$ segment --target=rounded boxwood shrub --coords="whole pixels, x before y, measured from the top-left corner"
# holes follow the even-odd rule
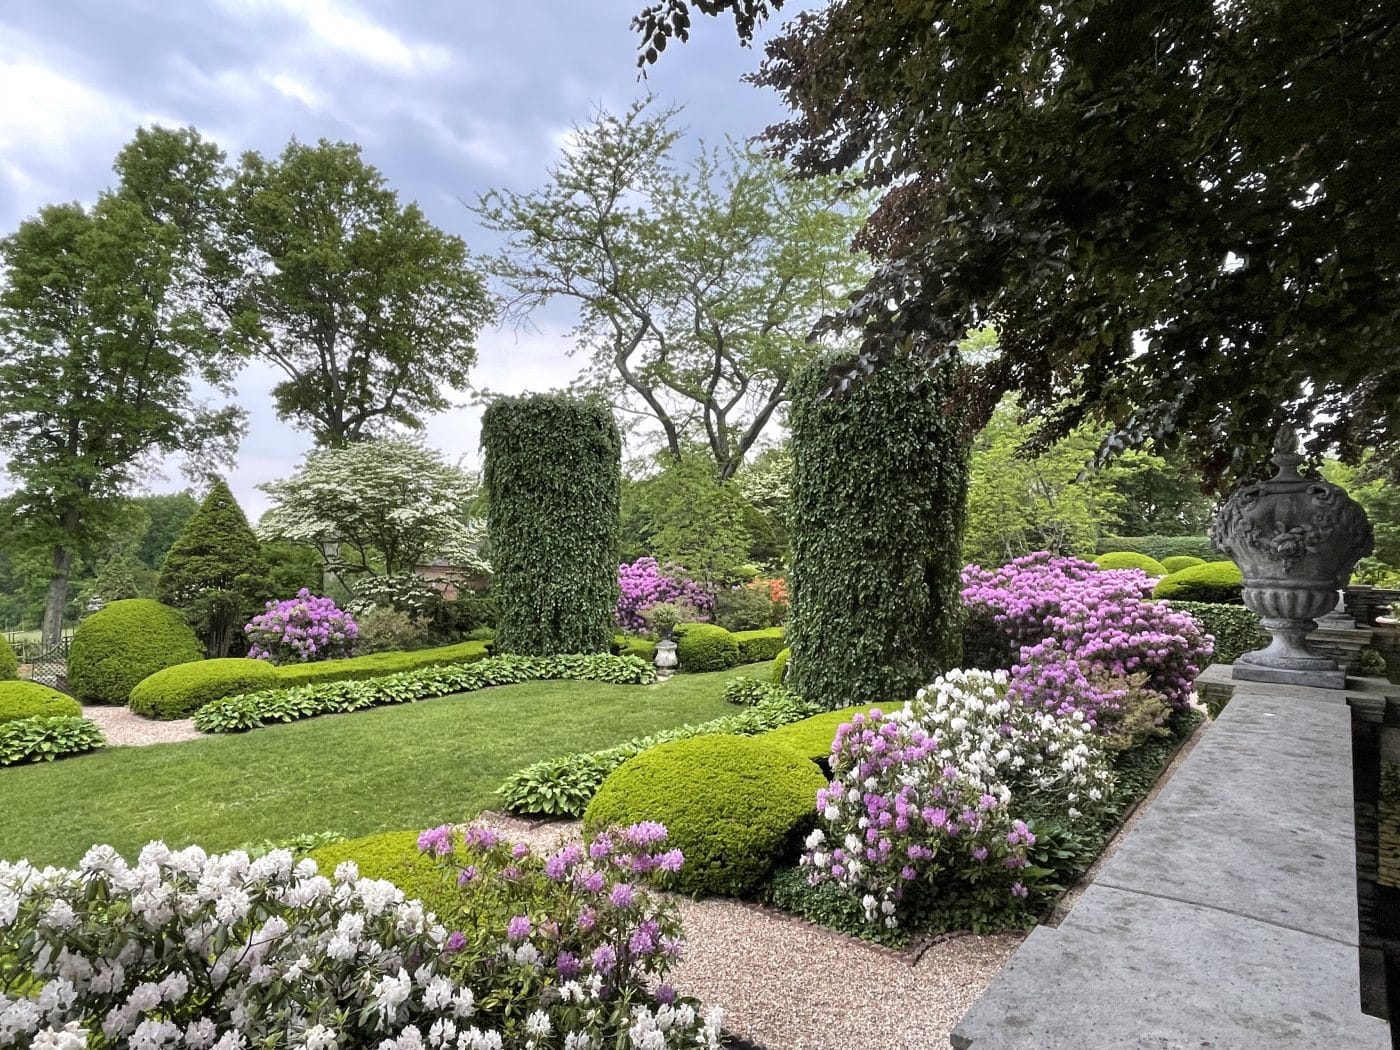
[[[1149,556],[1132,552],[1112,552],[1097,556],[1093,561],[1102,569],[1110,570],[1125,569],[1139,569],[1151,577],[1165,577],[1170,573],[1164,564]]]
[[[358,864],[361,877],[388,880],[402,889],[407,897],[422,900],[426,910],[441,914],[452,913],[461,904],[461,892],[446,876],[431,856],[418,850],[418,830],[409,830],[377,834],[318,847],[307,855],[317,863],[320,872],[330,878],[338,864],[348,860]]]
[[[77,701],[61,692],[39,683],[19,680],[7,680],[0,683],[0,723],[35,717],[82,717],[82,711]]]
[[[177,665],[156,672],[141,681],[131,692],[129,706],[134,713],[160,719],[186,718],[208,703],[222,698],[276,687],[281,680],[277,669],[263,661],[245,658],[219,658]]]
[[[676,639],[679,669],[684,672],[704,672],[722,670],[735,666],[739,663],[739,648],[734,636],[724,628],[708,624],[691,624],[677,627],[673,633]]]
[[[1153,593],[1156,598],[1180,601],[1237,605],[1242,604],[1243,575],[1237,565],[1229,561],[1207,563],[1191,567],[1167,576],[1158,583]]]
[[[784,648],[774,657],[771,675],[771,682],[776,685],[783,685],[791,655],[791,648]]]
[[[797,751],[756,738],[717,733],[655,746],[622,764],[607,777],[585,811],[584,829],[590,836],[609,826],[624,826],[647,820],[659,821],[669,829],[668,845],[679,848],[686,858],[674,888],[683,893],[741,895],[753,892],[799,843],[800,835],[814,823],[816,792],[827,784],[817,765]]]
[[[8,640],[0,635],[0,681],[18,679],[18,661],[15,653]]]
[[[815,761],[824,761],[829,758],[832,744],[840,725],[850,722],[856,713],[868,714],[872,707],[858,706],[816,715],[762,734],[757,738],[773,745],[790,748]]]
[[[1179,572],[1189,568],[1207,563],[1204,559],[1187,555],[1179,555],[1177,556],[1170,556],[1161,560],[1161,565],[1167,570],[1168,574]]]
[[[145,678],[164,668],[203,659],[204,648],[178,610],[149,599],[128,599],[111,603],[82,621],[72,639],[68,663],[68,682],[75,696],[83,703],[126,704],[134,688]]]

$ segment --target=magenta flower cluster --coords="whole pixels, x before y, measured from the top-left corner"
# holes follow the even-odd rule
[[[1109,731],[1128,691],[1128,676],[1145,675],[1145,688],[1158,693],[1169,706],[1180,711],[1189,705],[1193,682],[1213,648],[1192,616],[1150,599],[1151,581],[1139,570],[1102,570],[1088,561],[1037,552],[990,571],[971,564],[964,569],[962,595],[971,622],[992,625],[1019,655],[1011,669],[1011,693],[1025,705],[1063,715],[1079,711],[1102,731]]]
[[[620,592],[615,611],[615,617],[619,626],[626,630],[638,632],[646,629],[645,613],[653,605],[664,602],[690,606],[697,609],[706,620],[714,607],[715,597],[706,587],[689,579],[682,568],[673,564],[661,565],[654,557],[643,557],[630,564],[621,564],[618,569]]]
[[[292,599],[267,603],[264,612],[254,617],[244,628],[250,643],[249,656],[276,664],[307,662],[350,656],[359,630],[351,616],[337,607],[332,599],[313,595],[304,587]]]

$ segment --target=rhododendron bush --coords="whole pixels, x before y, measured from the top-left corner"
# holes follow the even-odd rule
[[[1010,665],[1012,694],[1027,705],[1063,714],[1078,711],[1101,731],[1109,732],[1122,713],[1131,677],[1142,675],[1143,688],[1159,695],[1172,710],[1189,708],[1193,682],[1212,650],[1210,640],[1191,616],[1150,598],[1151,581],[1141,570],[1102,570],[1090,562],[1038,552],[989,571],[973,564],[964,568],[962,597],[968,612],[970,638],[998,640]],[[997,646],[984,644],[971,646],[983,652]]]
[[[1096,822],[1114,795],[1114,777],[1101,741],[1083,713],[1054,714],[1024,706],[1012,694],[1007,673],[970,670],[944,674],[899,710],[858,715],[841,727],[832,746],[832,784],[816,800],[821,826],[810,835],[802,861],[814,885],[831,881],[862,900],[867,920],[898,926],[911,891],[938,894],[973,891],[986,898],[1028,898],[1033,880],[1048,873],[1029,864],[1028,851],[1037,840],[1029,822],[1046,815],[1071,824]]]
[[[630,564],[623,564],[618,567],[620,592],[615,611],[616,622],[625,630],[639,632],[646,629],[645,613],[655,604],[668,603],[694,608],[702,614],[701,619],[706,621],[715,604],[714,594],[702,585],[690,580],[679,566],[671,565],[661,566],[655,558],[643,557]]]
[[[359,629],[351,616],[337,607],[332,599],[313,595],[303,587],[294,598],[279,602],[268,602],[264,613],[255,616],[244,629],[250,643],[249,656],[276,664],[316,661],[350,656]]]

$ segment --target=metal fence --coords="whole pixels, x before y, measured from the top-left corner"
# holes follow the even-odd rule
[[[72,631],[65,631],[59,642],[46,646],[31,633],[5,632],[5,638],[15,652],[20,668],[20,676],[67,692],[67,664]]]

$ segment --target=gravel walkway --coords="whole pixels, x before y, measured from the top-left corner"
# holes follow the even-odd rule
[[[180,742],[196,739],[203,735],[195,730],[192,719],[162,721],[135,715],[127,707],[92,705],[83,707],[83,716],[101,726],[110,746],[140,746],[161,743]]]
[[[723,898],[694,901],[679,898],[686,939],[685,959],[672,973],[671,983],[681,992],[724,1009],[726,1031],[770,1050],[919,1050],[948,1047],[951,1029],[1021,942],[1023,935],[959,936],[931,945],[920,957],[875,946],[766,909]],[[479,819],[499,829],[507,837],[546,851],[582,835],[579,822],[539,824],[486,812]]]

